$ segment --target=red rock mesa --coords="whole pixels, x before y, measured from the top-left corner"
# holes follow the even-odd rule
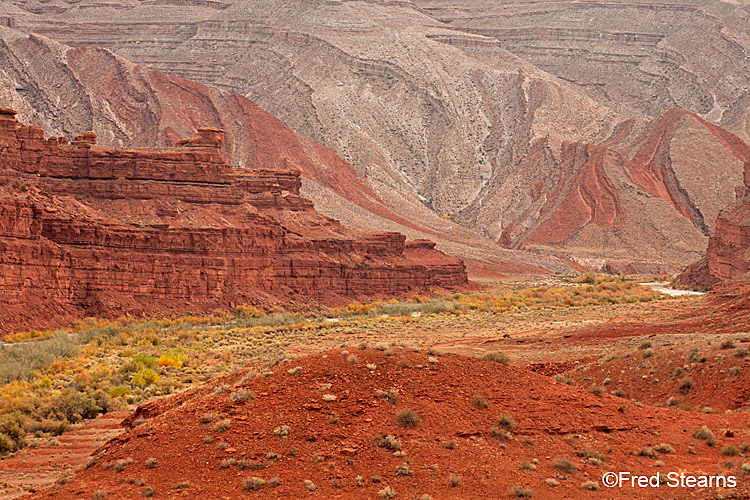
[[[0,323],[3,329],[54,325],[87,315],[148,314],[205,310],[245,303],[268,304],[298,297],[331,302],[467,284],[465,264],[436,250],[430,241],[407,242],[400,233],[362,234],[316,212],[311,202],[300,196],[300,176],[298,170],[234,169],[221,156],[222,130],[205,127],[173,149],[115,149],[96,146],[96,136],[89,131],[71,140],[45,136],[40,128],[20,124],[11,108],[0,108]]]

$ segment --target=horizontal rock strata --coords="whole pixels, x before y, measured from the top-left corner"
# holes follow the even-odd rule
[[[96,135],[87,132],[69,142],[64,138],[45,138],[41,128],[19,124],[12,109],[0,107],[0,329],[55,325],[90,315],[147,314],[208,310],[245,303],[268,304],[303,298],[331,302],[464,285],[468,282],[463,263],[438,251],[427,241],[406,242],[400,233],[364,234],[347,229],[336,221],[315,212],[311,202],[300,195],[300,172],[293,169],[235,169],[226,164],[221,153],[223,130],[205,128],[175,149],[117,149],[96,146]]]

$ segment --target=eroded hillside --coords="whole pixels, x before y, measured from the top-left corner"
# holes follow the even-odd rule
[[[547,253],[562,250],[583,265],[621,269],[674,270],[695,260],[713,229],[717,211],[734,201],[734,187],[742,182],[742,164],[748,157],[746,140],[747,39],[746,6],[707,1],[644,4],[616,2],[497,4],[450,2],[266,2],[243,0],[216,2],[40,2],[19,0],[8,16],[18,28],[42,33],[68,44],[104,46],[135,62],[248,96],[298,132],[329,147],[353,165],[357,180],[369,186],[386,207],[421,226],[453,231],[457,239],[482,247],[482,239],[515,248],[532,246]],[[342,200],[334,176],[306,188],[309,195],[328,213],[364,227],[374,222],[367,207]],[[611,151],[580,162],[572,152],[580,142],[583,152],[598,147]],[[548,231],[549,220],[566,219],[563,231]],[[723,124],[737,134],[730,140],[714,125]],[[599,202],[618,208],[602,218]],[[596,175],[596,189],[580,181],[591,174]],[[571,221],[566,209],[572,205],[582,215]],[[460,222],[459,227],[439,220],[444,216]],[[581,17],[588,19],[586,28],[578,25]]]

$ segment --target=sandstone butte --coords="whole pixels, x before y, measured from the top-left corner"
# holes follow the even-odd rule
[[[736,193],[739,200],[721,212],[717,217],[715,235],[710,238],[705,256],[699,261],[688,267],[675,281],[677,286],[688,287],[696,289],[703,289],[711,287],[721,282],[737,278],[750,272],[750,160],[745,163],[744,178],[744,183],[736,188]]]
[[[246,303],[264,306],[303,298],[328,303],[467,285],[464,262],[437,251],[429,240],[405,241],[405,236],[394,232],[367,234],[354,231],[315,211],[311,202],[300,195],[300,172],[292,169],[234,169],[227,164],[221,154],[224,131],[212,128],[200,128],[195,136],[167,149],[119,149],[96,146],[96,135],[88,131],[69,142],[65,137],[44,138],[43,129],[18,123],[14,109],[0,109],[0,329],[56,326],[84,316],[151,315],[204,311]]]

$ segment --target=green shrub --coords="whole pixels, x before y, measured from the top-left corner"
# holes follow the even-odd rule
[[[509,491],[509,496],[516,498],[533,498],[533,490],[528,487],[521,487],[520,485],[516,485],[511,487]]]
[[[219,421],[214,427],[214,431],[217,432],[224,432],[230,428],[231,426],[231,420],[227,419],[226,419]]]
[[[25,430],[30,433],[34,433],[39,432],[51,434],[53,436],[58,436],[69,430],[69,423],[64,420],[46,419],[46,418],[39,421],[27,421],[24,426]]]
[[[713,446],[716,442],[715,436],[711,430],[706,426],[704,426],[696,431],[695,430],[694,437],[705,441],[709,446]]]
[[[524,470],[533,471],[537,469],[536,465],[526,460],[522,460],[519,465],[520,469]]]
[[[256,399],[256,394],[252,391],[244,389],[240,389],[230,394],[230,401],[235,402],[241,402],[252,401]]]
[[[498,418],[497,426],[508,431],[513,431],[516,425],[515,421],[512,415],[508,414],[503,414]]]
[[[487,400],[485,397],[478,395],[474,395],[471,400],[471,403],[474,408],[479,409],[484,409],[488,408],[489,405]]]
[[[412,475],[414,471],[409,467],[407,463],[403,463],[401,466],[397,467],[396,471],[396,475],[399,476],[407,476]]]
[[[128,459],[120,459],[115,462],[114,469],[117,472],[121,472],[123,471],[134,462],[131,458],[126,458]]]
[[[560,457],[553,465],[554,467],[563,472],[569,474],[573,474],[577,472],[578,468],[574,462],[569,459],[564,457]]]
[[[385,436],[378,436],[375,441],[376,446],[385,448],[391,450],[401,450],[401,445],[399,441],[395,436],[391,435]]]
[[[43,369],[59,359],[75,356],[78,352],[78,347],[65,333],[49,339],[38,341],[18,343],[6,346],[0,344],[0,384],[5,384],[12,381],[31,380],[33,372]]]
[[[511,439],[512,435],[507,431],[496,427],[490,428],[490,436],[501,440],[502,441],[507,441]]]
[[[262,478],[256,477],[248,477],[243,480],[243,489],[250,491],[254,491],[259,489],[267,483]]]
[[[156,363],[156,359],[148,354],[146,353],[139,353],[132,358],[137,363],[146,368],[153,368]]]
[[[71,389],[54,398],[53,405],[54,411],[66,419],[69,423],[77,423],[84,419],[96,418],[101,413],[106,413],[112,409],[112,403],[108,396],[101,391],[91,394],[80,392]]]
[[[393,498],[396,494],[394,489],[390,486],[386,486],[386,487],[378,491],[378,495],[380,498],[387,499]]]
[[[395,389],[389,390],[391,391],[386,391],[376,390],[376,394],[381,398],[393,404],[397,404],[400,396],[398,391]]]
[[[678,389],[681,394],[687,394],[694,387],[694,383],[691,378],[686,378],[679,383]]]
[[[128,396],[131,392],[130,386],[125,385],[121,385],[110,389],[109,393],[110,397],[114,398]]]
[[[721,454],[725,456],[736,456],[740,455],[740,451],[733,445],[726,445],[728,446],[724,446],[721,450]]]
[[[604,386],[594,384],[588,389],[590,393],[591,393],[599,397],[602,397],[606,391]]]
[[[26,445],[24,439],[26,434],[23,428],[23,421],[22,417],[16,414],[9,414],[0,416],[0,457],[16,451]]]
[[[593,491],[597,491],[601,488],[598,482],[589,480],[581,484],[581,488]]]

